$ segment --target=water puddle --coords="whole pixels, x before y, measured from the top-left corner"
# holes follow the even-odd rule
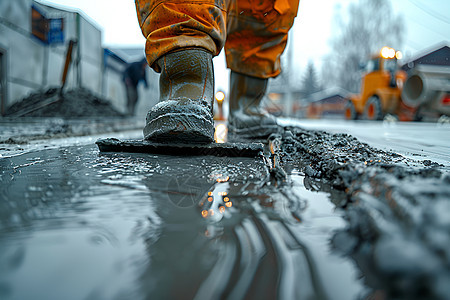
[[[216,298],[285,299],[350,299],[360,296],[364,289],[355,267],[351,261],[335,255],[329,243],[334,231],[344,226],[341,214],[330,201],[328,193],[314,191],[302,175],[294,170],[286,187],[278,187],[270,183],[264,162],[251,159],[204,157],[193,158],[136,154],[99,154],[95,147],[82,145],[30,153],[0,160],[0,299],[7,299],[117,299],[175,298],[210,299]]]

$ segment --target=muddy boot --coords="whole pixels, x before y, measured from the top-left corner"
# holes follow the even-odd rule
[[[160,102],[149,111],[146,118],[146,125],[144,129],[144,139],[166,143],[208,143],[214,141],[213,105],[214,85],[214,78],[212,60],[212,54],[200,49],[189,49],[167,54],[158,60],[157,63],[161,69],[160,82]]]
[[[265,94],[268,82],[268,79],[262,79],[241,74],[232,71],[230,78],[230,107],[228,122],[229,137],[232,139],[237,138],[263,138],[267,137],[278,130],[276,118],[261,109],[260,104],[262,99]]]

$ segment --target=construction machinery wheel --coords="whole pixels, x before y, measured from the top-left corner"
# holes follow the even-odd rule
[[[381,103],[378,97],[372,95],[366,103],[364,110],[364,118],[367,120],[382,120],[383,118],[383,114],[381,106]]]
[[[357,118],[357,113],[354,105],[352,101],[348,100],[346,104],[344,109],[345,115],[345,119],[350,120],[356,120]]]

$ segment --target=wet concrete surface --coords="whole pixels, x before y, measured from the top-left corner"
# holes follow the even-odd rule
[[[293,127],[279,135],[282,145],[282,160],[286,166],[294,165],[298,170],[305,173],[309,188],[330,192],[330,200],[340,207],[344,208],[347,225],[344,230],[337,230],[332,242],[336,250],[346,256],[354,259],[364,275],[365,283],[374,290],[372,295],[384,299],[447,299],[450,292],[448,281],[450,277],[450,231],[448,215],[450,208],[450,177],[448,166],[429,160],[414,160],[394,152],[384,151],[370,146],[347,134],[302,129]]]
[[[101,133],[120,132],[139,129],[143,128],[145,122],[136,118],[108,118],[104,117],[68,119],[54,117],[48,118],[38,118],[28,117],[16,118],[2,117],[0,120],[0,151],[6,151],[14,145],[25,145],[37,140],[45,140],[101,134]]]
[[[380,150],[347,135],[291,127],[280,130],[280,135],[271,138],[281,147],[276,157],[283,170],[276,172],[267,163],[274,158],[267,154],[265,159],[213,157],[209,156],[189,157],[120,153],[100,154],[92,137],[55,140],[49,150],[39,141],[27,144],[28,148],[0,157],[0,299],[162,299],[167,298],[200,299],[368,299],[445,299],[449,292],[450,230],[448,216],[450,197],[450,179],[445,157],[438,163],[429,159],[426,153],[419,156]],[[130,139],[142,136],[140,131],[125,133]]]
[[[386,151],[392,151],[414,160],[430,160],[448,166],[450,171],[450,123],[412,122],[366,121],[328,120],[286,119],[278,120],[284,126],[297,126],[311,130],[321,130],[333,133],[344,133],[352,135],[361,141],[367,143],[373,147]]]
[[[205,157],[186,158],[173,156],[137,154],[101,154],[93,144],[80,143],[0,159],[0,198],[0,299],[13,299],[228,299],[354,299],[368,292],[353,261],[334,252],[330,243],[336,229],[344,229],[343,211],[330,202],[326,192],[305,189],[305,174],[292,169],[283,185],[272,180],[265,162],[261,159]]]

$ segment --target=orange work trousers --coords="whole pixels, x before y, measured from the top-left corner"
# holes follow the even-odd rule
[[[225,45],[227,67],[236,72],[255,77],[262,78],[276,77],[281,71],[280,57],[286,47],[288,31],[292,26],[298,10],[299,0],[135,0],[138,18],[141,29],[146,39],[146,54],[148,63],[155,71],[160,72],[156,60],[166,54],[184,48],[203,48],[217,56]]]

